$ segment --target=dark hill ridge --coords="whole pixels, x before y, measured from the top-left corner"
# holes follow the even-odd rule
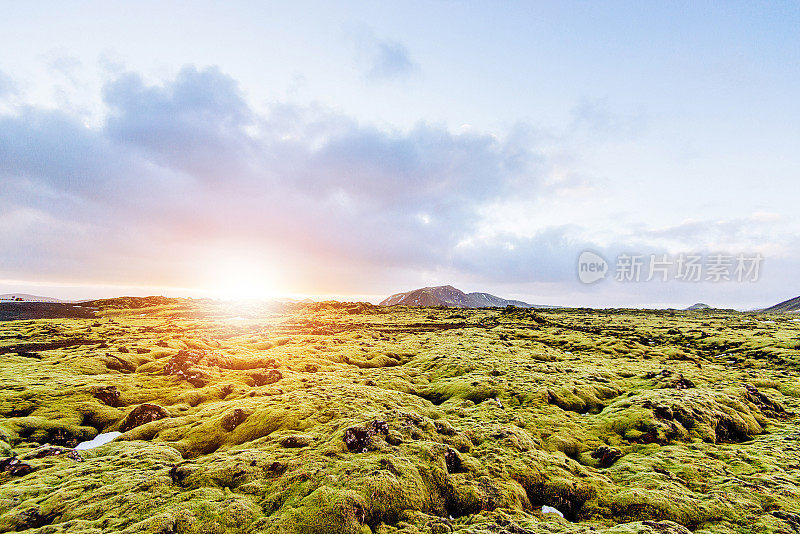
[[[149,297],[124,297],[76,302],[22,301],[4,300],[0,302],[0,321],[9,321],[64,318],[95,318],[97,309],[135,309],[163,305],[180,303],[182,299],[172,299],[161,296],[151,296]]]
[[[54,302],[0,302],[0,321],[9,321],[64,318],[95,318],[95,313],[94,309],[83,305],[77,305],[68,303]]]
[[[381,306],[403,305],[408,306],[440,306],[466,308],[497,307],[515,306],[523,308],[547,308],[551,306],[535,305],[520,301],[504,299],[487,293],[479,292],[466,293],[450,285],[426,287],[393,295],[380,302]]]
[[[787,300],[760,311],[774,313],[796,312],[800,311],[800,296]]]
[[[692,311],[709,310],[713,309],[710,305],[703,303],[696,303],[684,309],[687,311]]]
[[[52,297],[40,296],[22,293],[9,293],[0,295],[0,302],[47,302],[58,303],[63,301]]]

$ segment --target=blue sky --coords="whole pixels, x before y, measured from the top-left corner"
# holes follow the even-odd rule
[[[162,290],[171,294],[211,294],[233,277],[242,281],[239,292],[262,278],[264,293],[349,295],[368,298],[441,282],[545,303],[602,306],[683,306],[699,300],[722,306],[754,307],[797,296],[797,215],[800,125],[800,7],[795,3],[700,2],[330,3],[138,3],[78,2],[71,4],[15,3],[5,6],[0,33],[0,243],[6,254],[0,264],[0,292],[24,291],[74,297]],[[758,283],[579,283],[575,274],[577,255],[588,247],[613,261],[618,253],[762,253],[765,267]]]

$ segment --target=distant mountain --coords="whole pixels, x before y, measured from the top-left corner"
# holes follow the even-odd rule
[[[380,302],[381,306],[403,305],[408,306],[441,306],[465,308],[496,307],[505,307],[509,305],[526,308],[547,308],[551,306],[534,305],[520,301],[504,299],[487,293],[478,292],[466,293],[449,285],[443,286],[426,287],[393,295]]]
[[[62,301],[58,299],[50,297],[39,296],[21,293],[0,294],[0,302],[46,302],[57,303]]]
[[[697,303],[690,306],[685,309],[687,311],[693,311],[704,310],[713,309],[710,305],[703,303]]]
[[[800,312],[800,296],[794,298],[787,300],[765,309],[759,311],[771,313],[799,312]]]

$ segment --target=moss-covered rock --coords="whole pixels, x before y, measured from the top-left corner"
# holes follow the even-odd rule
[[[711,311],[705,313],[616,310],[452,310],[325,303],[231,310],[208,301],[129,299],[102,303],[96,317],[0,323],[0,466],[0,531],[58,532],[289,533],[580,533],[792,532],[800,522],[800,445],[797,322],[777,318],[768,326],[743,313]],[[76,454],[70,447],[113,429],[126,432],[111,443]]]

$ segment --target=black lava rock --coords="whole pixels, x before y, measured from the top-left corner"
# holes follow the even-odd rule
[[[603,468],[609,467],[615,463],[618,459],[622,457],[622,453],[618,449],[605,446],[601,446],[591,453],[591,457],[597,460],[600,467]]]
[[[124,419],[120,427],[121,432],[125,432],[143,424],[164,418],[169,417],[169,413],[162,407],[156,404],[145,403],[135,407]]]
[[[223,416],[221,425],[225,430],[229,432],[233,430],[246,419],[249,415],[243,409],[236,408],[231,412]]]
[[[95,390],[94,397],[96,398],[105,404],[111,406],[116,406],[120,397],[120,393],[118,389],[114,386],[103,386],[99,387]]]
[[[455,473],[461,471],[462,467],[462,461],[457,451],[449,447],[448,447],[444,454],[445,462],[448,473]]]
[[[29,474],[34,470],[30,465],[20,461],[17,457],[10,457],[0,460],[0,472],[4,472],[8,473],[12,476],[23,476]]]

